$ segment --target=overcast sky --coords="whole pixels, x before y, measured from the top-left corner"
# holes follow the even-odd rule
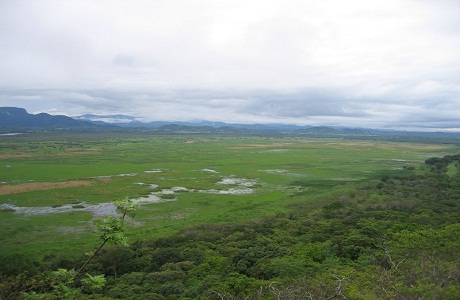
[[[244,123],[283,123],[400,129],[460,131],[460,1],[454,0],[262,0],[208,0],[92,1],[0,0],[0,106],[22,106],[31,113],[44,112],[74,116],[87,113],[104,114],[120,113],[136,116],[145,121],[162,120],[205,120]]]

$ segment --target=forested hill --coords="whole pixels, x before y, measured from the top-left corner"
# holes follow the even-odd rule
[[[25,299],[56,299],[66,293],[78,299],[384,299],[457,299],[460,294],[460,190],[459,155],[428,159],[418,174],[383,178],[377,183],[319,201],[316,207],[302,203],[295,204],[290,213],[243,224],[205,225],[190,228],[168,238],[140,241],[128,247],[107,247],[85,270],[92,275],[74,282],[65,277],[65,270],[55,271],[59,268],[71,269],[82,264],[85,258],[75,262],[63,257],[48,257],[38,263],[19,256],[2,258],[0,299],[18,299],[21,293]],[[95,278],[97,273],[106,276]]]

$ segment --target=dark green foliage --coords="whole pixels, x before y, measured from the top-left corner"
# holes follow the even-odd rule
[[[15,254],[17,255],[12,255],[0,257],[0,274],[7,275],[7,276],[18,275],[22,273],[26,273],[30,275],[34,275],[39,271],[40,263],[33,260],[25,255],[21,254]]]
[[[442,173],[447,171],[447,168],[449,164],[456,162],[457,167],[458,166],[460,159],[460,155],[458,154],[456,155],[447,155],[441,158],[437,157],[433,157],[426,160],[425,159],[425,164],[431,167],[431,170],[435,172]]]

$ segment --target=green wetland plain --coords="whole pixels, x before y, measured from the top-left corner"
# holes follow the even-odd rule
[[[375,268],[392,264],[385,242],[377,243],[397,231],[392,221],[376,215],[356,217],[352,222],[360,225],[346,231],[341,241],[333,231],[349,225],[346,218],[357,212],[373,211],[377,209],[415,214],[415,219],[430,218],[434,213],[422,205],[420,210],[412,208],[416,200],[401,204],[405,191],[392,192],[391,206],[387,206],[389,194],[373,192],[387,188],[388,178],[421,178],[430,171],[425,162],[428,158],[454,155],[460,152],[458,145],[445,143],[400,142],[385,140],[364,140],[337,138],[316,138],[304,136],[236,136],[195,134],[185,135],[175,134],[167,135],[96,133],[31,133],[14,136],[0,136],[0,257],[4,276],[3,297],[14,300],[14,286],[28,293],[33,289],[50,297],[29,299],[60,299],[50,284],[31,289],[27,279],[51,271],[45,268],[48,259],[50,268],[77,268],[86,252],[90,252],[100,243],[97,234],[97,220],[116,212],[112,202],[126,197],[139,204],[135,217],[126,220],[126,235],[137,260],[145,254],[150,262],[133,269],[119,267],[115,273],[104,266],[103,258],[87,271],[94,274],[103,273],[110,281],[103,289],[89,290],[80,289],[77,299],[145,299],[195,299],[296,299],[287,286],[297,285],[299,291],[306,286],[305,280],[312,277],[310,293],[318,293],[311,299],[324,299],[332,295],[348,299],[408,299],[403,295],[432,295],[452,299],[458,290],[458,262],[447,262],[456,281],[447,292],[441,292],[423,281],[416,292],[404,287],[398,295],[398,273],[386,281],[394,290],[378,293],[368,286],[357,287],[365,274],[377,274]],[[458,210],[455,216],[447,215],[459,206],[456,195],[437,218],[453,220],[448,224],[410,221],[412,225],[400,225],[400,229],[424,230],[423,223],[450,232],[446,226],[458,225]],[[162,246],[160,240],[176,250],[185,249],[185,243],[199,243],[181,254],[182,258],[157,257]],[[279,252],[262,257],[242,252],[249,249],[269,247],[283,247]],[[324,228],[321,234],[299,230],[294,239],[283,232],[291,226]],[[443,176],[458,181],[458,160],[448,164]],[[238,234],[245,235],[249,229],[256,233],[253,239],[258,245],[249,245],[239,242]],[[344,248],[344,241],[352,241],[354,233],[361,250]],[[314,284],[322,276],[330,276],[330,285],[324,283],[321,293]],[[266,223],[279,224],[267,233],[252,228]],[[191,249],[201,249],[195,260],[184,256]],[[232,245],[214,246],[233,236]],[[12,280],[19,274],[25,275],[22,285]],[[149,285],[146,280],[152,273],[159,277]],[[449,251],[457,254],[459,241],[454,238],[455,245]],[[370,262],[378,256],[386,256],[385,262]],[[341,279],[355,276],[355,280],[343,285]],[[363,226],[366,221],[375,221],[375,226]],[[106,252],[110,254],[114,246],[106,245]],[[139,276],[143,279],[133,280],[125,276]],[[305,249],[306,243],[320,248]],[[207,281],[208,286],[198,284],[198,280]],[[304,260],[309,252],[314,260]],[[271,284],[276,281],[281,284],[275,289]],[[404,216],[398,215],[395,220],[404,220]],[[250,262],[243,263],[238,254]],[[15,261],[15,266],[10,265],[5,261]],[[377,239],[370,242],[363,237]]]

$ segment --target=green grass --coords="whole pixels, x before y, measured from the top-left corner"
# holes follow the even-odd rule
[[[175,193],[177,200],[141,206],[135,220],[128,222],[131,240],[159,238],[177,232],[190,226],[207,223],[243,222],[281,213],[288,213],[297,202],[314,209],[337,194],[374,181],[386,175],[415,172],[425,159],[434,156],[441,156],[457,153],[459,149],[453,145],[404,143],[381,141],[359,141],[334,139],[252,137],[160,136],[69,136],[65,141],[62,136],[46,135],[41,139],[37,137],[12,139],[4,138],[0,139],[0,181],[9,184],[20,184],[24,182],[63,182],[76,179],[89,181],[91,186],[83,186],[0,195],[0,202],[29,207],[38,206],[56,206],[68,204],[108,202],[128,196],[132,198],[147,195],[151,192],[176,187],[183,187],[196,191]],[[9,212],[0,212],[0,226],[4,229],[0,238],[0,255],[15,253],[42,255],[46,253],[81,253],[91,250],[98,240],[94,234],[94,218],[91,214],[83,212],[37,216],[26,216]],[[226,190],[235,186],[218,184],[219,180],[232,176],[256,182],[253,195],[224,195],[196,192],[200,190]],[[415,166],[415,171],[403,170],[407,165]],[[148,184],[159,185],[153,191]],[[150,170],[161,170],[161,172],[144,172]],[[98,176],[113,176],[104,178]]]

